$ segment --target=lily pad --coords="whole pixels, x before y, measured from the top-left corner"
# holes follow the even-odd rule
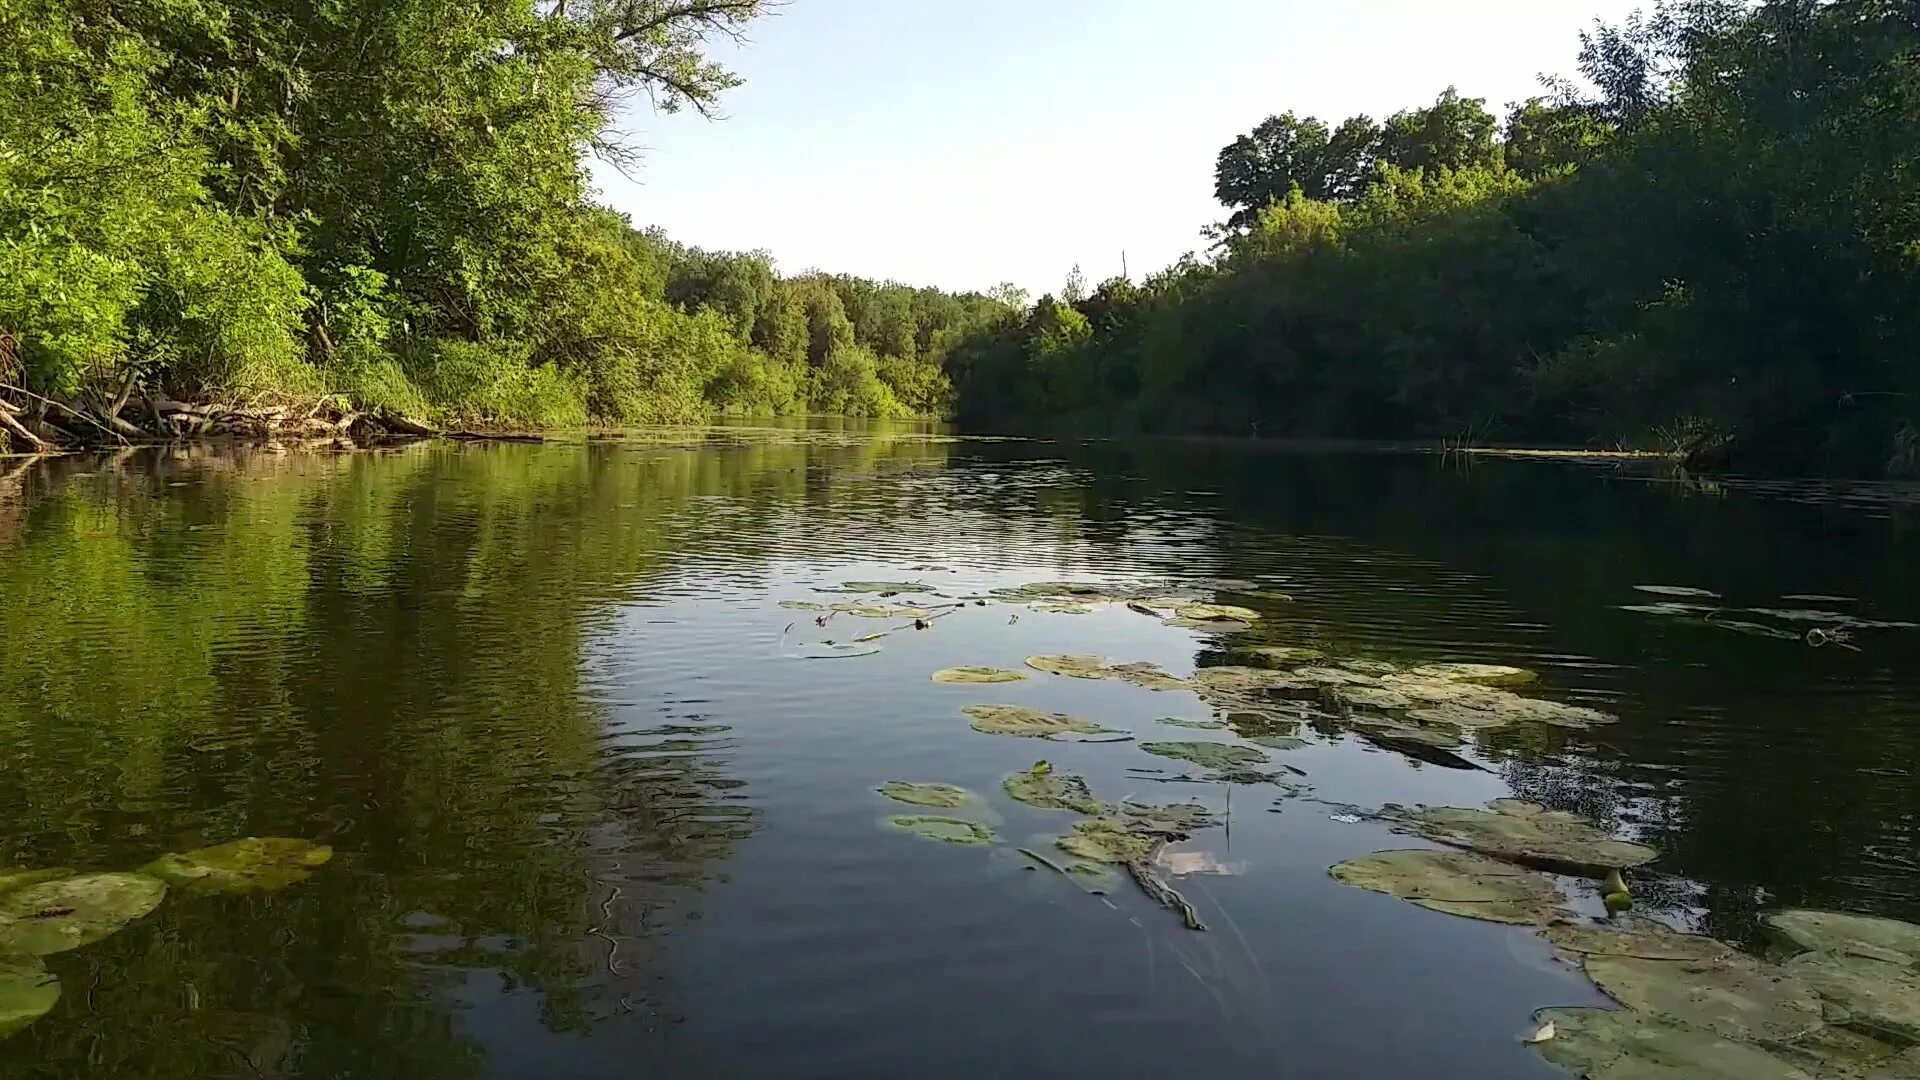
[[[1658,960],[1594,954],[1586,956],[1582,968],[1601,990],[1631,1010],[1710,1030],[1732,1039],[1786,1044],[1820,1029],[1824,1022],[1821,1001],[1810,985],[1772,965],[1766,965],[1739,954],[1713,961]]]
[[[1811,1074],[1763,1049],[1669,1019],[1631,1012],[1592,1008],[1556,1008],[1539,1011],[1535,1018],[1544,1027],[1551,1025],[1552,1037],[1533,1044],[1544,1059],[1585,1080],[1814,1080]]]
[[[888,817],[887,823],[892,827],[932,840],[961,845],[983,845],[993,843],[995,836],[991,829],[975,822],[949,817],[922,815]]]
[[[1113,733],[1114,729],[1106,728],[1087,720],[1062,714],[1049,713],[1026,707],[1006,705],[972,705],[961,710],[970,717],[973,729],[986,733],[1035,738],[1051,738],[1063,735],[1092,735]]]
[[[1716,599],[1720,598],[1720,594],[1704,589],[1691,587],[1650,584],[1634,585],[1635,590],[1646,593],[1665,596]]]
[[[63,868],[47,869],[24,869],[0,867],[0,893],[4,893],[17,889],[47,881],[73,876],[73,870]]]
[[[1391,895],[1436,911],[1487,921],[1514,924],[1544,924],[1552,920],[1562,904],[1561,896],[1548,879],[1541,874],[1471,853],[1420,849],[1383,851],[1335,865],[1328,872],[1341,883]]]
[[[1149,742],[1140,744],[1140,749],[1156,756],[1188,761],[1209,769],[1227,769],[1242,768],[1264,763],[1269,759],[1266,754],[1254,748],[1214,742]]]
[[[1472,728],[1489,728],[1524,722],[1536,722],[1571,728],[1586,728],[1613,721],[1616,717],[1598,710],[1517,694],[1507,690],[1460,681],[1418,675],[1410,672],[1382,677],[1380,686],[1425,704],[1424,708],[1435,710],[1429,716],[1415,714],[1414,718]]]
[[[829,610],[828,606],[811,602],[795,600],[785,600],[780,602],[778,606],[784,609],[817,612]]]
[[[1142,804],[1128,802],[1121,806],[1121,813],[1126,818],[1147,826],[1183,832],[1213,827],[1221,824],[1221,820],[1212,809],[1197,803]]]
[[[1243,654],[1280,664],[1298,664],[1323,659],[1325,654],[1318,648],[1290,646],[1247,646],[1233,650],[1237,654]]]
[[[934,672],[931,677],[933,682],[945,684],[993,684],[1023,681],[1028,677],[1017,671],[989,667],[969,666],[945,668]]]
[[[1802,909],[1792,909],[1770,913],[1762,917],[1762,924],[1774,937],[1798,949],[1854,954],[1906,965],[1920,964],[1920,926],[1896,920],[1863,915]]]
[[[1229,620],[1205,620],[1176,617],[1164,621],[1163,625],[1170,627],[1187,629],[1216,634],[1231,634],[1252,630],[1252,623]]]
[[[22,953],[38,956],[51,955],[97,942],[154,910],[166,895],[167,885],[154,877],[127,873],[101,873],[62,879],[16,889],[0,897],[0,953]]]
[[[1346,726],[1364,735],[1384,740],[1395,740],[1448,750],[1463,746],[1464,739],[1459,729],[1451,725],[1440,723],[1401,722],[1386,717],[1366,716],[1353,716],[1346,721]]]
[[[1340,688],[1334,691],[1338,700],[1349,706],[1393,710],[1411,709],[1416,703],[1413,699],[1396,691],[1380,687],[1357,686]]]
[[[1078,615],[1090,614],[1095,610],[1092,606],[1077,602],[1043,601],[1030,604],[1030,609],[1039,613]]]
[[[1099,863],[1121,864],[1139,861],[1149,856],[1158,841],[1153,837],[1131,831],[1122,823],[1106,818],[1075,822],[1074,832],[1057,840],[1059,848],[1079,857]]]
[[[1217,666],[1197,669],[1190,681],[1206,689],[1234,693],[1248,693],[1267,690],[1311,690],[1314,684],[1294,677],[1291,672],[1270,669],[1238,666]]]
[[[1251,609],[1234,605],[1201,603],[1180,605],[1174,609],[1179,618],[1193,622],[1212,622],[1227,621],[1249,623],[1259,620],[1262,614]]]
[[[1002,783],[1006,793],[1015,800],[1034,807],[1069,810],[1084,814],[1098,815],[1105,809],[1093,795],[1082,777],[1050,770],[1043,772],[1025,770],[1008,775]]]
[[[1188,689],[1189,685],[1186,681],[1169,674],[1155,664],[1144,662],[1135,662],[1113,665],[1107,669],[1106,674],[1143,688],[1156,691],[1164,691]]]
[[[1106,662],[1102,657],[1065,654],[1045,654],[1028,657],[1025,662],[1029,667],[1050,674],[1090,680],[1106,678],[1109,673]]]
[[[895,780],[886,782],[874,790],[892,800],[915,805],[943,808],[956,808],[964,805],[971,799],[971,794],[963,788],[945,783],[915,783]]]
[[[4,1040],[23,1029],[51,1010],[58,1001],[61,991],[58,979],[47,971],[36,956],[0,954],[0,1040]]]
[[[924,583],[873,581],[850,581],[842,583],[840,591],[858,593],[921,593],[933,591],[933,587]]]
[[[1847,1009],[1854,1026],[1910,1044],[1920,1042],[1920,973],[1912,967],[1857,955],[1827,952],[1812,952],[1793,957],[1782,968],[1812,987],[1816,994]]]
[[[1296,669],[1290,673],[1292,678],[1318,686],[1371,686],[1380,684],[1380,677],[1370,674],[1337,667],[1311,666]]]
[[[1424,807],[1398,811],[1398,819],[1427,839],[1476,851],[1496,858],[1558,870],[1599,873],[1638,866],[1654,860],[1659,852],[1643,845],[1615,839],[1585,818],[1562,811],[1551,811],[1515,800],[1502,800],[1489,809],[1450,807]]]
[[[830,605],[830,610],[859,617],[878,618],[894,617],[894,609],[881,605],[848,602]]]
[[[164,855],[140,871],[178,886],[221,892],[269,892],[306,880],[313,870],[331,861],[333,848],[297,838],[267,837],[242,839],[185,853]]]
[[[1420,666],[1410,670],[1408,674],[1420,677],[1490,686],[1503,687],[1528,684],[1537,681],[1537,674],[1524,668],[1501,665],[1470,663],[1441,663]]]
[[[1157,721],[1162,724],[1183,728],[1198,730],[1223,730],[1229,727],[1228,722],[1215,720],[1196,720],[1172,717],[1163,717]]]
[[[1733,956],[1733,950],[1717,940],[1706,936],[1680,933],[1654,920],[1628,918],[1617,927],[1591,924],[1556,923],[1543,929],[1542,936],[1565,954],[1627,956],[1650,960],[1679,960],[1708,961],[1725,959]]]

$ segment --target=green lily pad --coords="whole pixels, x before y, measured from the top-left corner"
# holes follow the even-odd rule
[[[1700,588],[1651,584],[1633,585],[1634,590],[1656,595],[1712,599],[1720,599],[1720,594]]]
[[[1028,657],[1025,662],[1029,667],[1050,674],[1090,680],[1105,678],[1109,673],[1105,660],[1101,657],[1065,654],[1045,654]]]
[[[1004,777],[1003,786],[1007,794],[1015,800],[1035,807],[1069,810],[1084,814],[1098,815],[1105,809],[1093,795],[1083,777],[1050,770],[1043,772],[1024,770]]]
[[[1821,1000],[1810,985],[1773,965],[1766,965],[1738,953],[1715,961],[1663,960],[1595,954],[1586,956],[1582,968],[1601,990],[1631,1010],[1714,1031],[1731,1039],[1754,1042],[1789,1043],[1819,1029],[1824,1022]]]
[[[991,829],[978,823],[950,817],[919,815],[889,817],[886,822],[892,827],[932,840],[961,845],[983,845],[993,843],[995,836]]]
[[[1761,921],[1771,935],[1797,949],[1854,954],[1901,964],[1920,964],[1920,926],[1896,920],[1863,915],[1802,909],[1791,909],[1766,914]]]
[[[877,618],[887,618],[895,616],[894,609],[881,605],[862,603],[848,602],[830,605],[830,610],[858,617]]]
[[[778,606],[784,609],[817,612],[822,612],[830,609],[825,605],[805,601],[793,600],[785,600],[780,602]]]
[[[1339,688],[1333,691],[1339,701],[1349,706],[1390,710],[1412,709],[1416,703],[1413,699],[1396,691],[1381,687],[1354,686]]]
[[[22,953],[38,956],[55,954],[97,942],[147,914],[159,905],[168,890],[164,882],[148,875],[124,873],[87,874],[33,885],[0,895],[0,953]]]
[[[1259,612],[1241,606],[1220,604],[1200,603],[1180,605],[1174,609],[1178,617],[1191,622],[1212,622],[1227,621],[1249,623],[1259,620],[1262,616]]]
[[[1370,716],[1354,716],[1346,719],[1346,726],[1361,734],[1389,740],[1397,740],[1440,749],[1454,749],[1463,745],[1464,739],[1459,729],[1447,724],[1403,722],[1384,717]]]
[[[1290,674],[1293,679],[1317,686],[1347,687],[1352,686],[1374,686],[1380,683],[1382,677],[1340,667],[1310,666],[1294,669]]]
[[[1654,920],[1629,918],[1614,926],[1586,924],[1557,923],[1543,929],[1542,936],[1563,952],[1571,954],[1627,956],[1650,960],[1678,960],[1709,961],[1729,958],[1734,953],[1728,946],[1710,937],[1679,933]]]
[[[73,870],[63,868],[45,869],[25,869],[0,867],[0,893],[4,893],[17,889],[47,881],[73,876]]]
[[[1586,728],[1613,721],[1616,717],[1598,710],[1520,695],[1507,690],[1449,679],[1429,677],[1407,672],[1381,677],[1380,686],[1423,703],[1433,712],[1427,718],[1415,713],[1416,718],[1455,724],[1466,728],[1488,728],[1523,722],[1537,722],[1572,728]]]
[[[1543,1030],[1551,1030],[1551,1037],[1534,1043],[1535,1049],[1548,1061],[1585,1080],[1813,1080],[1813,1075],[1761,1048],[1662,1017],[1596,1008],[1553,1008],[1539,1011],[1535,1018]]]
[[[1073,833],[1059,838],[1056,842],[1061,849],[1079,857],[1099,863],[1122,864],[1140,861],[1148,857],[1158,842],[1154,837],[1131,831],[1122,823],[1105,817],[1075,823]]]
[[[947,668],[936,671],[931,677],[933,682],[945,684],[992,684],[1025,681],[1027,677],[1020,672],[997,668],[972,666]]]
[[[1853,1026],[1909,1044],[1920,1043],[1920,972],[1909,965],[1896,964],[1863,956],[1828,952],[1810,952],[1794,957],[1781,967],[1814,989],[1820,996],[1847,1009]]]
[[[1213,827],[1221,824],[1221,819],[1208,807],[1195,803],[1145,804],[1128,802],[1120,807],[1122,815],[1131,821],[1150,827],[1183,832]]]
[[[1511,666],[1473,663],[1438,663],[1413,668],[1407,673],[1412,676],[1488,686],[1503,687],[1528,684],[1537,681],[1537,674],[1526,669]]]
[[[841,583],[841,591],[855,593],[921,593],[934,591],[931,586],[922,583],[874,581],[850,581]]]
[[[874,789],[879,793],[893,800],[914,805],[943,808],[956,808],[964,805],[971,799],[971,793],[957,786],[944,783],[915,783],[895,780],[887,782]]]
[[[1428,839],[1468,849],[1500,859],[1577,873],[1596,873],[1639,866],[1656,859],[1659,853],[1650,847],[1616,839],[1586,819],[1567,812],[1546,810],[1537,805],[1516,800],[1500,800],[1490,809],[1450,807],[1423,807],[1397,811],[1398,820]]]
[[[330,862],[333,848],[301,839],[280,837],[251,837],[189,852],[164,855],[139,871],[181,887],[230,893],[271,892],[308,879],[313,870]]]
[[[1157,665],[1146,662],[1133,662],[1113,665],[1107,669],[1106,676],[1117,678],[1136,686],[1155,691],[1164,691],[1188,689],[1189,685],[1186,681],[1170,675]]]
[[[1029,605],[1031,610],[1040,613],[1075,615],[1091,614],[1095,609],[1091,606],[1080,602],[1042,601]]]
[[[971,727],[984,733],[1035,738],[1051,738],[1064,735],[1092,735],[1113,733],[1114,729],[1105,728],[1090,721],[1062,714],[1048,713],[1027,707],[1006,705],[971,705],[961,710],[971,718]]]
[[[1262,751],[1248,747],[1212,742],[1149,742],[1140,744],[1140,749],[1156,756],[1188,761],[1205,768],[1216,769],[1243,768],[1267,762],[1268,758]]]
[[[1230,726],[1227,722],[1215,720],[1198,720],[1170,717],[1162,717],[1157,722],[1163,724],[1183,728],[1198,730],[1224,730]]]
[[[1322,650],[1310,647],[1286,646],[1246,646],[1233,650],[1235,654],[1242,654],[1279,664],[1298,664],[1323,659],[1325,654]]]
[[[1265,738],[1291,737],[1298,734],[1303,723],[1299,717],[1274,714],[1255,710],[1242,710],[1227,714],[1226,725],[1239,735],[1250,740]]]
[[[1422,850],[1383,851],[1335,865],[1328,872],[1341,883],[1391,895],[1432,910],[1493,922],[1543,925],[1553,920],[1562,906],[1562,898],[1550,881],[1541,874],[1469,852]]]
[[[1315,684],[1296,678],[1288,671],[1239,666],[1217,666],[1197,669],[1190,681],[1208,690],[1240,694],[1271,690],[1304,690],[1310,692]]]
[[[1186,629],[1215,634],[1231,634],[1249,631],[1253,628],[1251,623],[1231,620],[1205,620],[1176,617],[1165,620],[1163,626]]]
[[[36,956],[0,954],[0,1041],[17,1033],[51,1010],[59,1000],[61,989],[58,979],[47,971]]]

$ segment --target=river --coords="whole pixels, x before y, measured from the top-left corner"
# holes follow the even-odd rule
[[[117,935],[45,960],[65,991],[54,1009],[0,1046],[6,1077],[946,1077],[1219,1076],[1544,1078],[1563,1075],[1523,1043],[1535,1008],[1606,1001],[1528,929],[1452,917],[1333,881],[1328,866],[1381,849],[1428,846],[1367,815],[1389,803],[1476,806],[1509,794],[1579,813],[1662,852],[1633,882],[1638,912],[1747,945],[1765,908],[1800,904],[1920,919],[1920,628],[1920,502],[1915,488],[1678,478],[1636,463],[1491,459],[1255,444],[981,440],[848,425],[674,432],[549,445],[436,443],[346,454],[194,449],[0,463],[0,866],[130,870],[158,856],[246,836],[304,837],[335,852],[309,879],[271,894],[175,894]],[[1176,783],[1182,764],[1141,752],[1138,741],[1233,738],[1160,722],[1213,716],[1195,694],[1033,672],[1026,656],[1064,652],[1154,663],[1180,678],[1254,643],[1402,665],[1471,660],[1537,671],[1530,694],[1618,715],[1591,730],[1524,724],[1470,736],[1454,755],[1405,754],[1337,724],[1311,724],[1265,755],[1285,769],[1265,783]],[[1084,777],[1104,800],[1200,800],[1228,822],[1176,845],[1165,875],[1209,927],[1196,933],[1119,874],[1100,895],[1016,852],[1047,851],[1075,816],[1006,799],[1000,779],[1039,760]],[[1181,592],[1259,611],[1248,629],[1172,625],[1116,602],[1071,614],[990,591],[1060,580]],[[962,785],[994,844],[944,845],[886,826],[904,807],[874,791],[891,779]],[[1027,705],[1091,719],[1138,742],[1050,742],[976,732],[959,709],[976,702]],[[779,604],[926,604],[927,626]],[[1020,683],[942,686],[929,673],[961,664],[1025,670]],[[850,580],[925,584],[935,593],[824,593]],[[1568,882],[1573,907],[1598,912],[1592,883]]]

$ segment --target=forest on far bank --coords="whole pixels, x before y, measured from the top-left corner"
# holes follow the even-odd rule
[[[1677,0],[1580,36],[1576,79],[1544,79],[1543,93],[1496,118],[1483,103],[1448,90],[1429,106],[1333,123],[1283,112],[1220,151],[1216,193],[1230,211],[1213,252],[1137,283],[1118,279],[1040,300],[1019,319],[972,337],[945,359],[963,421],[996,427],[1446,440],[1674,449],[1708,465],[1911,475],[1920,472],[1920,7],[1907,0]]]
[[[1569,42],[1574,72],[1500,114],[1454,90],[1390,116],[1322,120],[1282,111],[1221,150],[1214,171],[1224,214],[1203,251],[1141,281],[1080,282],[1032,302],[1011,287],[963,295],[820,272],[780,273],[766,254],[698,251],[596,204],[586,160],[628,160],[610,125],[626,103],[709,111],[737,81],[705,52],[764,13],[765,0],[432,0],[311,4],[280,0],[0,0],[0,412],[27,431],[57,437],[147,395],[300,400],[329,395],[358,409],[516,427],[699,421],[716,415],[950,415],[970,428],[1018,432],[1193,433],[1650,447],[1685,452],[1708,465],[1899,474],[1920,471],[1920,9],[1908,0],[1670,0]]]

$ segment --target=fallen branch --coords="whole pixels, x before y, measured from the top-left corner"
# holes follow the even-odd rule
[[[75,410],[63,403],[10,384],[0,384],[0,390],[16,393],[39,402],[51,410],[57,410],[71,419],[85,423],[115,436],[116,440],[124,442],[116,432],[106,427],[97,419],[87,414]],[[4,402],[0,400],[0,406],[5,406]]]
[[[1163,842],[1156,845],[1146,857],[1125,864],[1130,874],[1146,894],[1162,906],[1181,915],[1184,923],[1190,930],[1203,931],[1207,929],[1194,908],[1181,894],[1166,883],[1153,875],[1150,864],[1164,846]]]
[[[0,430],[11,434],[35,450],[46,450],[49,444],[20,423],[16,417],[14,407],[5,403],[0,403]]]
[[[389,410],[382,410],[381,420],[390,428],[401,433],[421,437],[436,437],[440,434],[439,430],[426,423]]]

